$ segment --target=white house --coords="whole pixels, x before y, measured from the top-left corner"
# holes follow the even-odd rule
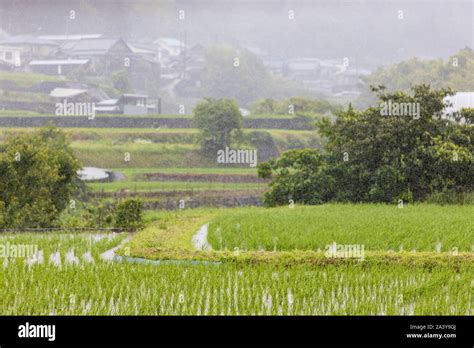
[[[444,109],[443,117],[448,118],[454,113],[459,112],[465,108],[474,108],[474,92],[458,92],[452,96],[448,96],[444,98],[444,103],[452,104]],[[465,122],[461,119],[461,123]]]
[[[452,105],[444,109],[446,114],[450,114],[454,112],[458,112],[462,110],[464,108],[474,108],[474,92],[457,92],[455,95],[446,97],[443,101],[448,102]]]
[[[5,45],[0,45],[0,60],[1,60],[10,64],[14,66],[21,66],[21,57],[24,50],[22,47]]]

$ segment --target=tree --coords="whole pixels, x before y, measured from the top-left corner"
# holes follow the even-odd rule
[[[389,91],[409,91],[412,86],[424,84],[430,84],[433,89],[445,88],[449,87],[461,91],[472,91],[474,88],[474,52],[471,48],[466,47],[444,61],[442,59],[430,60],[421,60],[414,58],[395,64],[379,68],[371,74],[363,78],[366,86],[374,86],[381,85],[386,86]],[[363,91],[357,101],[357,105],[366,107],[376,102],[376,96],[368,89]]]
[[[326,114],[333,114],[341,110],[340,106],[323,99],[316,99],[308,97],[292,97],[281,100],[276,100],[269,98],[258,100],[251,105],[251,110],[253,114],[274,114],[285,115],[316,116]]]
[[[60,213],[67,205],[78,180],[76,172],[81,167],[74,156],[67,137],[62,131],[52,127],[47,127],[31,134],[8,136],[0,154],[0,227],[5,228],[48,227],[52,225]]]
[[[218,99],[206,98],[205,100],[198,103],[193,111],[194,116],[193,121],[196,126],[200,131],[200,142],[203,153],[211,156],[215,155],[217,151],[226,147],[230,147],[233,140],[240,138],[240,132],[243,122],[243,118],[235,101],[228,99]]]
[[[121,228],[138,229],[142,228],[144,226],[143,215],[143,202],[136,200],[132,199],[128,199],[119,203],[116,209],[116,214],[115,227]]]
[[[112,76],[112,79],[113,87],[123,93],[128,92],[130,92],[131,88],[131,85],[128,73],[126,70],[125,70],[114,73]]]
[[[279,159],[275,159],[259,164],[258,169],[259,177],[266,179],[272,178],[270,184],[271,190],[265,194],[265,204],[269,206],[282,205],[287,204],[291,200],[306,204],[320,204],[328,200],[332,197],[326,193],[328,180],[324,180],[326,176],[324,173],[327,165],[323,155],[316,149],[304,149],[300,150],[291,150],[284,153]]]
[[[254,54],[247,50],[243,50],[237,51],[229,46],[212,46],[207,51],[205,55],[206,67],[202,81],[205,95],[217,98],[227,97],[235,99],[242,105],[247,105],[264,94],[269,83],[270,77],[263,64]]]
[[[272,177],[272,191],[266,195],[266,203],[270,205],[281,204],[286,198],[278,195],[292,196],[294,200],[309,204],[328,201],[373,202],[419,201],[427,198],[430,194],[443,191],[472,192],[474,188],[474,127],[468,122],[460,122],[461,118],[470,119],[470,111],[466,110],[447,119],[439,117],[445,107],[444,100],[445,96],[453,94],[449,89],[431,90],[429,86],[422,85],[413,87],[411,95],[404,92],[387,93],[383,87],[373,88],[381,103],[381,108],[371,107],[363,111],[357,111],[350,107],[339,115],[334,123],[326,118],[317,123],[320,134],[326,137],[325,151],[321,154],[294,151],[283,155],[280,160],[263,164],[260,175]],[[381,109],[387,103],[419,105],[419,114],[409,116],[382,116]]]

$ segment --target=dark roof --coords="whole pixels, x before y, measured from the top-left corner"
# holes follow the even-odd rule
[[[66,53],[79,55],[80,54],[92,55],[97,54],[104,54],[108,52],[113,46],[119,43],[123,44],[132,52],[131,48],[121,39],[111,38],[99,38],[97,39],[86,39],[78,40],[75,42],[68,42],[61,45],[61,50]]]

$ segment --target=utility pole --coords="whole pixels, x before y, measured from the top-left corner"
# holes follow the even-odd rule
[[[187,34],[186,30],[184,30],[183,39],[182,55],[183,59],[182,69],[182,78],[185,79],[186,75],[186,69],[187,59],[186,54],[187,38]]]

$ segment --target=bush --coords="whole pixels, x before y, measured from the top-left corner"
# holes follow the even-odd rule
[[[426,200],[428,203],[444,205],[451,204],[463,205],[467,205],[474,204],[474,192],[457,192],[453,190],[445,190],[441,192],[436,192],[428,196]]]
[[[119,203],[116,209],[115,226],[116,228],[137,229],[143,228],[144,224],[143,217],[143,202],[136,200],[132,199],[128,199]]]

